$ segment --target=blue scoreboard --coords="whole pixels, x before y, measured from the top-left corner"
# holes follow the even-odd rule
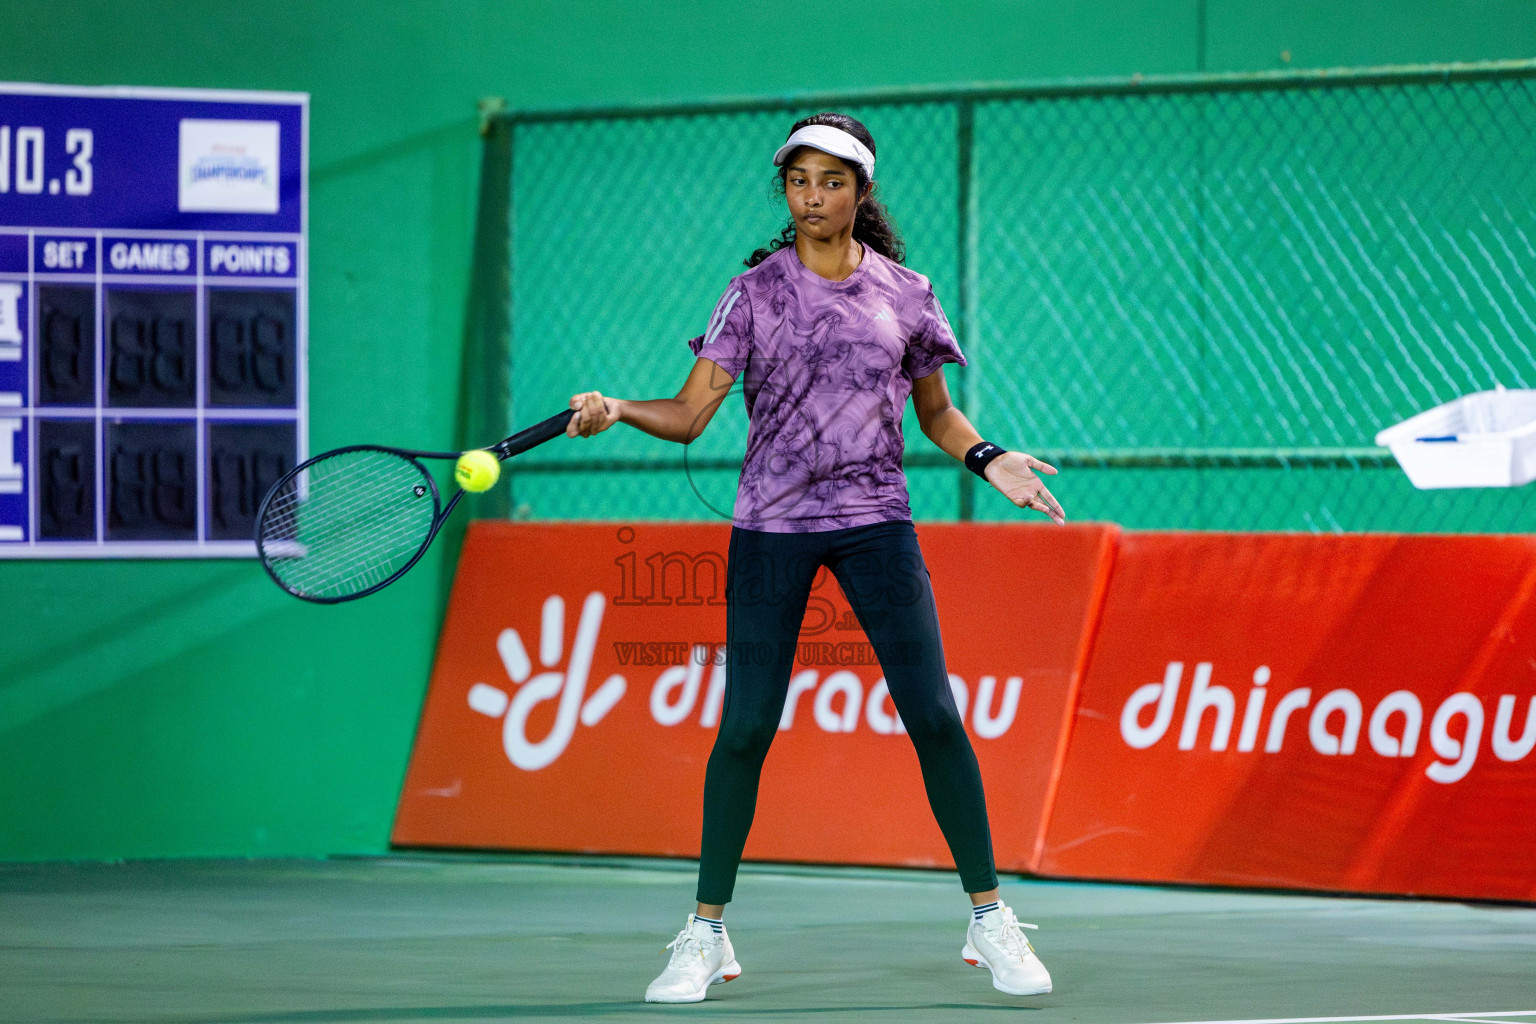
[[[305,456],[307,441],[307,96],[300,94],[0,85],[0,557],[252,557],[256,508],[268,487]]]

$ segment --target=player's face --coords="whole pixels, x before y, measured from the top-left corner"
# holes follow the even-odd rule
[[[808,147],[802,147],[790,156],[785,177],[785,192],[791,214],[798,234],[820,241],[826,241],[851,231],[858,201],[856,176],[853,169],[837,157]]]

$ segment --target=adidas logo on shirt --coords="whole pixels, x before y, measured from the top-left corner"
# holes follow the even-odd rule
[[[872,319],[879,321],[889,321],[893,319],[889,314],[887,310],[883,309]]]

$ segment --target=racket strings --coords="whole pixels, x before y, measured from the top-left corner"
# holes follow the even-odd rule
[[[290,553],[273,558],[279,576],[294,589],[316,596],[335,596],[353,591],[352,583],[366,576],[385,576],[408,561],[427,534],[423,531],[379,533],[370,531],[371,543],[362,543],[359,538],[336,533],[325,536],[303,535]]]
[[[349,546],[360,546],[372,551],[379,546],[380,536],[367,530],[374,520],[387,528],[394,524],[401,508],[378,505],[375,501],[358,499],[345,504],[335,503],[323,510],[319,506],[304,509],[304,524],[302,528],[295,525],[300,519],[298,503],[290,509],[278,509],[269,516],[275,534],[288,536],[307,547],[318,547],[312,554],[311,564],[318,568],[324,564],[326,556],[337,559],[349,555]],[[422,500],[426,495],[417,496],[413,490],[410,498],[403,498],[392,503],[397,506],[411,505]],[[403,526],[409,528],[410,522],[402,520]]]
[[[429,539],[438,509],[428,477],[417,463],[389,451],[365,449],[339,453],[315,462],[284,482],[269,500],[258,534],[264,557],[273,574],[293,592],[321,599],[351,596],[383,583],[405,568]]]
[[[379,507],[364,505],[345,514],[344,525],[327,525],[311,528],[304,522],[309,518],[323,519],[340,513],[333,508],[320,515],[318,510],[301,505],[294,523],[279,523],[280,535],[294,539],[286,551],[279,549],[269,561],[277,573],[291,588],[316,597],[333,597],[357,592],[385,579],[406,565],[429,536],[431,524],[430,500],[416,499]],[[419,515],[411,506],[418,503],[429,507],[427,515]]]
[[[336,571],[341,565],[360,561],[387,563],[398,546],[414,547],[432,520],[432,502],[423,495],[417,494],[413,481],[404,482],[405,488],[381,486],[378,480],[365,481],[367,486],[377,492],[372,499],[340,499],[341,488],[356,488],[360,481],[344,480],[307,488],[307,495],[285,508],[277,506],[269,518],[269,532],[275,537],[291,540],[287,554],[291,560],[301,560],[308,572],[325,574]]]
[[[301,568],[285,574],[296,587],[316,596],[336,596],[346,593],[354,593],[386,578],[409,561],[426,537],[426,530],[396,528],[382,533],[370,533],[360,524],[358,537],[338,531],[319,538],[307,537],[301,542],[304,547],[318,550],[321,554],[298,556],[305,559]]]
[[[427,486],[407,462],[397,460],[413,471],[402,480],[382,479],[375,465],[351,465],[339,468],[318,464],[272,498],[264,522],[264,539],[271,541],[286,539],[308,546],[316,545],[333,555],[344,553],[345,547],[334,547],[329,543],[335,540],[376,543],[376,537],[365,528],[376,523],[392,524],[404,506],[412,506],[426,496]],[[315,556],[311,564],[320,564]]]

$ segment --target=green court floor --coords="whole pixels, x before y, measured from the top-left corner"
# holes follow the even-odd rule
[[[745,974],[698,1005],[648,1006],[640,998],[691,905],[692,864],[668,862],[576,862],[408,857],[320,862],[179,861],[104,865],[0,866],[0,1021],[273,1024],[699,1019],[717,1017],[734,1021],[987,1021],[1017,1013],[1030,1022],[1145,1022],[1388,1018],[1536,1023],[1536,909],[1005,880],[1003,893],[1024,920],[1036,922],[1035,945],[1055,978],[1056,992],[1046,997],[1012,998],[992,990],[988,974],[959,960],[967,907],[955,881],[940,873],[747,867],[726,918]]]

